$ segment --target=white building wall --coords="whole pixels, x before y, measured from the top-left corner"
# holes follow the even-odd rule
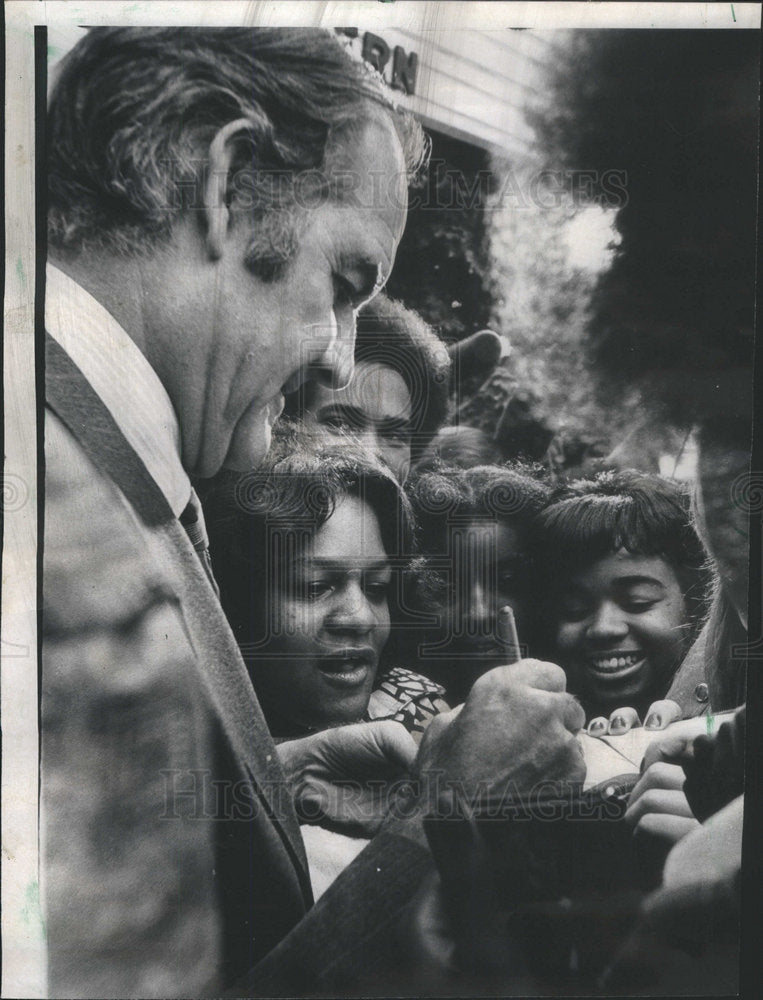
[[[566,32],[509,29],[482,30],[472,29],[386,28],[376,31],[392,54],[399,45],[408,57],[415,52],[418,58],[414,94],[406,95],[398,91],[401,102],[420,118],[423,124],[505,156],[522,156],[531,150],[533,135],[523,112],[542,96],[544,70],[563,50]],[[365,32],[361,26],[355,39],[343,36],[343,41],[354,56],[361,59]],[[394,58],[391,54],[382,72],[387,82],[392,83]]]

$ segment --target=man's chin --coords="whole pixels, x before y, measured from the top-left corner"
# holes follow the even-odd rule
[[[243,414],[234,428],[228,451],[221,467],[226,469],[241,472],[245,472],[257,467],[264,459],[270,447],[272,434],[272,428],[283,410],[284,396],[278,393],[274,398],[261,405],[252,404]]]
[[[237,428],[223,463],[224,469],[240,472],[245,472],[258,467],[265,457],[270,447],[272,432],[271,426],[267,420],[267,411],[260,411],[261,420],[258,427],[249,427],[247,434],[241,434],[241,424]]]

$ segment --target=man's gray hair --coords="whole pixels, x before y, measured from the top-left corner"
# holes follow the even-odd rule
[[[123,28],[92,28],[65,58],[50,102],[48,120],[49,243],[60,251],[77,251],[86,243],[127,254],[144,251],[167,239],[180,212],[203,208],[208,146],[221,126],[243,118],[246,123],[246,138],[238,144],[228,181],[229,201],[257,225],[257,235],[246,262],[263,277],[273,279],[297,248],[300,208],[313,206],[321,199],[344,196],[331,162],[368,118],[369,103],[387,109],[401,141],[409,175],[420,171],[428,155],[423,132],[411,116],[398,110],[382,83],[349,56],[332,33],[320,29],[240,28]]]

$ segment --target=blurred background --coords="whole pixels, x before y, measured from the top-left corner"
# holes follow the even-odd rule
[[[521,455],[568,474],[624,465],[692,479],[695,455],[691,418],[698,407],[748,408],[753,344],[758,118],[759,32],[743,30],[461,30],[385,31],[384,37],[355,28],[336,29],[349,50],[378,69],[432,136],[433,154],[428,180],[413,196],[408,224],[387,291],[422,314],[448,343],[488,326],[503,338],[503,357],[494,372],[477,385],[462,379],[452,401],[452,422],[482,428],[508,458]],[[715,378],[720,370],[737,374],[731,381]]]
[[[454,383],[450,423],[480,429],[503,458],[522,457],[542,462],[554,476],[627,466],[692,479],[696,452],[691,419],[698,406],[749,413],[753,339],[758,126],[759,32],[751,30],[624,30],[448,29],[434,6],[416,29],[344,27],[334,29],[350,53],[380,73],[401,103],[418,116],[433,141],[429,177],[410,195],[412,209],[387,292],[421,314],[450,345],[488,327],[502,337],[501,359],[491,373],[480,366]],[[48,32],[49,84],[59,61],[85,29],[70,27]]]

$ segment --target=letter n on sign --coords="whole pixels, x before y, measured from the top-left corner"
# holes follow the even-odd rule
[[[417,65],[417,53],[406,54],[405,50],[400,46],[395,46],[394,53],[392,79],[392,86],[403,91],[407,94],[411,95],[415,93],[415,89]]]

